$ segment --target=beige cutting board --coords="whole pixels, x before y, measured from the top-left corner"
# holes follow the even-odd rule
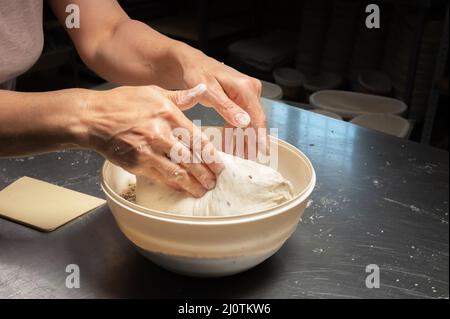
[[[0,191],[0,216],[46,232],[51,231],[88,212],[104,204],[105,200],[77,192],[45,182],[28,177],[22,177]]]

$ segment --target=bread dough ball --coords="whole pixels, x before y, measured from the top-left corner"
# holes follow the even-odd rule
[[[188,216],[222,216],[237,215],[259,211],[270,208],[287,201],[293,197],[292,185],[277,171],[267,166],[251,161],[220,152],[225,168],[218,177],[216,187],[200,198],[195,198],[185,192],[179,192],[162,183],[141,176],[137,176],[136,193],[136,202],[140,205],[152,209],[164,212]]]

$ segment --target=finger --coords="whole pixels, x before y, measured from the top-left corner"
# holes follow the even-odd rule
[[[195,197],[201,197],[206,193],[207,189],[202,186],[198,181],[183,168],[179,165],[174,163],[168,159],[164,156],[160,156],[157,162],[156,168],[161,175],[164,181],[169,184],[174,184],[183,190]]]
[[[178,191],[184,191],[183,189],[179,187],[180,186],[172,182],[165,180],[162,174],[156,169],[152,167],[147,167],[147,168],[139,170],[139,172],[130,172],[135,174],[144,176],[150,179],[167,185]]]
[[[235,148],[234,150],[235,144],[235,138],[233,129],[236,128],[229,123],[225,123],[222,132],[222,148],[224,152],[232,155],[235,155]]]
[[[209,190],[213,189],[216,184],[216,178],[214,173],[204,164],[199,161],[197,163],[194,159],[190,149],[185,145],[173,137],[174,143],[170,150],[167,154],[173,162],[178,164],[182,167],[199,181],[203,187]]]
[[[187,131],[189,142],[189,147],[193,156],[197,157],[199,161],[203,162],[214,174],[219,175],[224,168],[224,166],[220,157],[220,156],[215,148],[208,138],[201,132],[200,128],[196,126],[187,118],[180,111],[180,115],[175,117],[173,125],[177,127],[185,128]]]
[[[203,187],[209,190],[215,188],[216,180],[214,173],[209,170],[206,164],[202,163],[201,157],[197,158],[188,145],[187,146],[180,142],[171,132],[167,132],[158,137],[158,140],[154,140],[153,143],[155,151],[166,156],[174,163],[179,165],[185,169],[200,182]]]
[[[246,81],[241,82],[238,86],[235,81],[230,81],[229,77],[219,78],[218,81],[228,96],[232,96],[235,103],[236,103],[248,112],[251,119],[250,126],[256,129],[258,140],[257,138],[258,145],[255,145],[257,151],[259,150],[268,155],[269,149],[269,145],[267,135],[266,117],[260,101],[261,93],[261,82],[254,79],[252,81],[249,77]]]
[[[256,131],[257,141],[256,150],[261,151],[264,155],[268,155],[270,150],[269,145],[266,118],[264,111],[261,105],[259,95],[254,92],[248,91],[244,91],[242,97],[242,104],[246,104],[246,110],[249,114],[251,118],[251,125]]]
[[[246,128],[244,129],[232,127],[230,124],[225,124],[222,137],[222,142],[223,148],[225,152],[239,157],[251,160],[257,160],[257,147],[258,141],[257,130],[252,127]]]
[[[161,155],[156,153],[148,144],[143,144],[138,147],[140,155],[140,159],[137,160],[139,165],[134,166],[127,169],[132,174],[144,176],[152,180],[155,180],[164,183],[173,188],[179,191],[183,191],[183,189],[176,184],[172,182],[165,179],[162,174],[158,171],[156,167],[160,165],[160,160]],[[119,161],[118,163],[116,163],[125,168],[129,165],[120,165]]]
[[[206,84],[201,83],[191,89],[187,90],[168,91],[164,91],[167,97],[181,110],[185,110],[190,108],[199,103],[207,89]]]
[[[245,128],[250,124],[251,120],[250,115],[229,98],[222,88],[218,82],[214,85],[208,85],[208,88],[205,94],[205,97],[210,105],[230,124],[236,127],[240,127]]]
[[[256,129],[257,143],[257,152],[259,151],[263,153],[265,155],[269,155],[270,151],[268,134],[269,134],[267,127],[266,120],[264,113],[261,114],[262,110],[261,108],[261,111],[254,111],[255,115],[254,114],[255,121],[250,125]],[[253,114],[253,111],[249,111],[252,112]],[[255,114],[258,113],[258,115]]]

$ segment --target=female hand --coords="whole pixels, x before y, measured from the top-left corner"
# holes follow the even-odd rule
[[[182,79],[182,83],[177,84],[182,87],[191,87],[197,83],[205,83],[208,89],[201,99],[200,103],[208,107],[212,107],[226,120],[226,127],[254,128],[258,134],[258,129],[266,130],[266,117],[260,102],[261,90],[261,82],[207,56],[201,52],[186,45],[181,44],[176,47],[175,60],[180,62],[175,64],[182,69],[181,76],[171,77],[175,79]],[[258,148],[268,154],[269,150],[267,140],[266,133],[264,130],[263,138],[258,140]]]
[[[84,120],[88,129],[86,146],[102,153],[107,159],[134,174],[146,176],[163,182],[177,189],[186,191],[196,197],[202,197],[206,191],[215,187],[216,176],[224,169],[212,144],[190,120],[180,110],[191,107],[202,99],[206,91],[205,85],[201,84],[189,90],[179,91],[168,91],[155,86],[121,87],[107,91],[94,92],[84,112]],[[190,144],[182,143],[173,133],[174,129],[186,129],[190,137]],[[174,151],[182,153],[183,160],[175,162],[171,160]],[[201,151],[196,150],[195,145],[201,145]],[[202,161],[194,161],[194,157],[200,158]]]

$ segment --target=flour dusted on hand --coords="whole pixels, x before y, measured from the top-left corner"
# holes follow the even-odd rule
[[[217,216],[238,215],[271,208],[288,200],[293,197],[292,186],[280,173],[273,169],[250,160],[246,160],[220,152],[225,168],[218,177],[216,187],[200,198],[194,198],[184,192],[179,192],[159,182],[155,182],[144,177],[137,176],[136,195],[136,203],[142,206],[168,213],[190,216]]]

